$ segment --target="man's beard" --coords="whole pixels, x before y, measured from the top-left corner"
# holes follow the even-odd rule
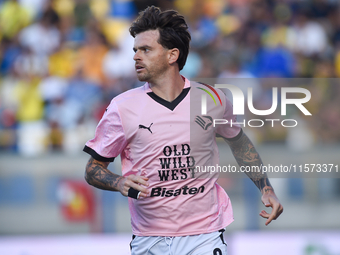
[[[138,74],[137,72],[137,77],[139,81],[145,82],[149,82],[154,79],[156,78],[165,72],[167,72],[166,71],[168,67],[166,64],[160,62],[156,64],[155,64],[148,68],[144,66],[145,69],[144,69],[142,73]]]
[[[151,78],[151,76],[149,72],[141,74],[137,74],[137,77],[139,81],[146,82],[150,80]]]

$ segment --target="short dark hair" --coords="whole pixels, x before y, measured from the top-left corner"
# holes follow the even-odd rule
[[[159,7],[151,6],[140,12],[138,17],[132,24],[129,30],[131,35],[134,37],[138,34],[150,30],[158,30],[160,35],[158,42],[160,44],[165,48],[169,49],[178,48],[180,53],[177,62],[180,70],[182,70],[186,62],[187,57],[189,52],[189,45],[191,38],[190,34],[188,31],[188,27],[185,21],[184,17],[174,10],[167,10],[162,12]]]

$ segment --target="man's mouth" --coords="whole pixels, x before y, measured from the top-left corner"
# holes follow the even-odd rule
[[[135,66],[136,72],[140,72],[145,69],[144,67],[140,65],[137,65]]]

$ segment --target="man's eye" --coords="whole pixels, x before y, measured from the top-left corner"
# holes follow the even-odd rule
[[[145,52],[149,52],[149,49],[144,49]]]

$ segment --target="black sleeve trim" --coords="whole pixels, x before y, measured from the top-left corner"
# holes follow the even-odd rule
[[[242,137],[243,131],[242,129],[241,129],[238,135],[232,138],[225,138],[226,140],[231,141],[238,141],[236,140],[240,139],[241,135]]]
[[[108,162],[113,162],[115,158],[116,157],[108,158],[104,157],[100,155],[95,151],[91,148],[85,145],[84,149],[82,150],[85,152],[89,154],[95,159],[99,161]]]

